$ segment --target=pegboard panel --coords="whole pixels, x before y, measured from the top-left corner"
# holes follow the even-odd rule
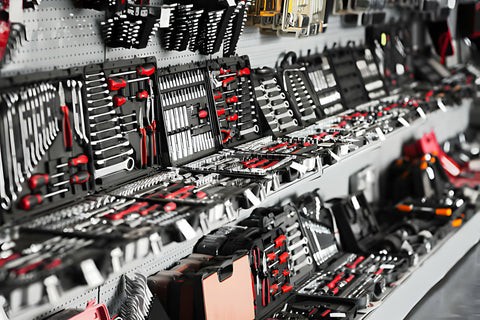
[[[100,23],[105,20],[105,13],[101,11],[75,8],[72,0],[43,0],[37,10],[25,11],[24,16],[24,23],[26,27],[28,39],[16,51],[12,61],[0,70],[0,76],[9,76],[58,69],[83,66],[93,63],[101,63],[107,60],[130,59],[137,57],[156,56],[159,67],[209,59],[218,57],[221,53],[211,56],[204,56],[189,51],[177,52],[166,51],[161,48],[158,33],[152,39],[146,49],[105,48],[100,32]],[[308,50],[323,50],[324,46],[330,46],[334,43],[345,43],[350,40],[361,41],[364,37],[364,28],[342,28],[340,17],[330,16],[327,33],[312,37],[297,39],[289,37],[278,37],[274,35],[261,33],[258,28],[247,26],[238,46],[238,53],[250,55],[252,66],[273,66],[281,53],[291,50],[304,53]],[[153,0],[151,5],[160,5],[163,0]]]

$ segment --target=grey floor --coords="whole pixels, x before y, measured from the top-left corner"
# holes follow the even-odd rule
[[[437,286],[412,310],[407,319],[411,320],[436,319],[465,319],[467,320],[480,319],[480,244],[473,248]]]

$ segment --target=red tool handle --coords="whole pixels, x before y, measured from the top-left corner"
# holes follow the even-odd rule
[[[5,258],[0,258],[0,268],[4,266],[6,263],[14,260],[21,257],[21,254],[19,253],[14,253],[9,256]]]
[[[359,265],[357,264],[359,264],[366,258],[363,256],[359,256],[353,263],[349,264],[346,265],[347,268],[354,269]]]
[[[217,109],[217,116],[221,116],[225,114],[226,110],[223,108],[219,109]]]
[[[286,284],[281,287],[282,291],[282,293],[287,293],[293,290],[293,286],[289,284]]]
[[[152,64],[148,64],[141,66],[137,67],[137,74],[140,76],[144,76],[149,77],[155,73],[156,69],[154,65]]]
[[[267,149],[270,151],[274,151],[281,148],[285,147],[290,143],[286,142],[283,142],[285,143],[281,143],[276,145],[269,148]]]
[[[208,112],[205,110],[201,110],[198,114],[199,118],[203,119],[208,117]]]
[[[333,280],[329,282],[326,286],[330,289],[331,289],[335,288],[336,284],[343,278],[344,274],[345,273],[341,273],[336,276],[335,276]]]
[[[145,209],[139,211],[139,213],[140,215],[145,216],[147,215],[153,211],[160,207],[160,205],[156,204],[154,205],[153,205]]]
[[[283,245],[287,239],[287,237],[286,236],[282,234],[283,235],[279,235],[274,241],[275,247],[278,248],[282,246],[283,246]]]
[[[69,164],[70,167],[76,167],[80,165],[83,165],[88,164],[89,160],[87,156],[85,155],[80,155],[80,156],[70,159],[68,164]]]
[[[108,85],[108,89],[111,91],[117,91],[126,87],[127,85],[127,83],[125,79],[121,78],[111,78],[107,80]]]
[[[231,104],[239,102],[239,98],[237,96],[233,96],[231,97],[226,99],[226,102],[229,104]]]
[[[163,208],[165,212],[170,212],[176,210],[177,206],[176,203],[172,202],[170,202],[166,204]]]
[[[291,255],[287,252],[283,252],[279,257],[279,263],[281,264],[285,264],[288,260],[288,259],[290,256]]]
[[[50,180],[50,178],[48,174],[36,174],[31,176],[28,182],[29,188],[32,190],[42,187],[48,184]]]
[[[157,155],[156,135],[156,130],[157,126],[156,124],[156,120],[153,120],[151,124],[150,123],[150,128],[152,132],[151,139],[152,148],[153,156],[156,157]]]
[[[238,118],[238,114],[235,114],[231,116],[227,116],[226,119],[226,120],[230,122],[234,122],[238,120],[239,116]]]
[[[144,90],[140,91],[136,94],[136,99],[140,101],[141,101],[145,100],[149,98],[149,94],[148,91]]]
[[[196,195],[197,199],[203,199],[207,197],[208,196],[207,193],[206,193],[202,191],[198,191],[197,193],[196,191]]]
[[[27,211],[32,209],[36,206],[42,204],[44,199],[43,198],[40,194],[35,194],[33,195],[28,195],[22,198],[19,205],[22,210],[26,210]]]
[[[267,254],[267,258],[270,262],[271,261],[275,260],[277,256],[276,253],[272,252],[273,253],[269,253]]]
[[[173,199],[180,195],[181,195],[194,189],[196,187],[192,185],[189,186],[186,186],[176,191],[169,194],[164,198],[167,199]]]
[[[124,216],[131,214],[131,213],[140,212],[140,210],[148,205],[148,202],[139,202],[122,211],[115,213],[109,214],[105,216],[107,219],[114,220],[120,220],[124,218]]]
[[[222,81],[222,85],[223,87],[227,87],[231,82],[235,81],[235,77],[229,77],[223,80]]]
[[[261,167],[263,169],[268,169],[272,167],[278,163],[280,161],[274,160],[276,161],[272,161],[266,165]]]
[[[215,96],[214,94],[214,100],[217,101],[223,98],[223,94],[219,92],[219,94],[218,92]]]
[[[116,94],[113,98],[113,103],[115,107],[119,107],[123,105],[127,102],[127,98],[123,96],[117,95]]]
[[[64,114],[63,123],[63,127],[64,145],[67,151],[71,150],[73,146],[73,135],[71,127],[69,112],[69,110],[67,106],[61,106],[62,113]]]
[[[257,162],[253,164],[250,164],[245,167],[249,168],[256,168],[263,165],[264,165],[271,161],[267,159],[263,159],[263,160]]]
[[[231,135],[231,131],[229,130],[222,129],[221,132],[223,134],[222,143],[224,144],[228,142],[232,137]]]
[[[228,69],[220,68],[220,75],[223,75],[231,73],[231,69]]]
[[[251,69],[249,68],[244,68],[240,70],[237,73],[238,76],[243,76],[250,75],[251,73]]]
[[[90,181],[90,177],[91,177],[90,173],[86,171],[83,171],[71,176],[70,181],[71,184],[84,184]]]
[[[142,136],[140,141],[141,161],[141,167],[144,168],[147,166],[148,159],[147,152],[147,138],[146,129],[144,128],[139,128],[139,131],[141,135]]]

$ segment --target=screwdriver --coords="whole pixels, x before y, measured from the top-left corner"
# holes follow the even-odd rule
[[[111,91],[117,91],[124,88],[130,83],[138,82],[142,81],[146,81],[150,79],[149,77],[144,77],[142,78],[134,79],[130,80],[126,80],[122,78],[112,78],[108,79],[107,84],[108,82],[108,89]]]
[[[120,73],[110,74],[109,77],[115,77],[132,74],[136,73],[138,76],[149,77],[155,73],[156,69],[154,65],[152,64],[145,64],[147,65],[139,66],[135,69],[137,70],[131,71],[122,72]]]
[[[27,211],[32,209],[36,206],[42,204],[45,199],[61,194],[65,193],[69,191],[70,190],[66,188],[61,190],[45,195],[37,194],[36,194],[24,196],[21,200],[19,205],[22,210],[26,210]]]
[[[37,189],[49,184],[52,179],[62,176],[66,173],[62,173],[51,176],[47,174],[37,174],[32,176],[29,180],[29,186],[31,190]],[[74,184],[82,184],[87,183],[90,179],[90,175],[87,171],[83,171],[74,175],[67,181],[60,182],[52,186],[57,187],[69,183]]]
[[[113,98],[113,103],[115,107],[119,107],[123,105],[127,102],[128,98],[124,96],[120,95],[115,95]],[[145,90],[141,90],[143,91],[139,91],[135,96],[130,97],[130,99],[135,99],[139,101],[141,101],[145,100],[149,97],[149,93]]]
[[[57,168],[61,168],[66,166],[73,167],[78,167],[79,165],[83,165],[88,164],[89,160],[87,156],[82,154],[77,157],[70,159],[68,162],[57,166]]]

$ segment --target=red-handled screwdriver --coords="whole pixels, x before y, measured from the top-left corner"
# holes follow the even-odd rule
[[[147,65],[139,66],[135,69],[137,70],[122,72],[120,73],[110,74],[109,77],[115,77],[132,74],[136,73],[138,76],[149,77],[155,73],[156,69],[154,65],[152,64],[145,64]]]
[[[61,190],[45,195],[36,194],[24,196],[21,200],[19,204],[20,208],[27,211],[32,209],[38,205],[42,204],[43,203],[45,199],[61,194],[65,193],[69,191],[70,190],[66,188]]]
[[[136,82],[145,81],[149,80],[151,78],[145,77],[143,78],[134,79],[130,80],[126,80],[122,78],[112,78],[108,79],[107,84],[108,82],[108,89],[111,91],[117,91],[126,87],[128,85],[127,84]]]
[[[52,179],[65,175],[65,173],[61,173],[50,176],[47,174],[36,174],[31,176],[28,181],[29,188],[32,190],[36,190],[36,189],[44,186],[49,184],[51,180]]]
[[[83,154],[69,160],[68,162],[57,166],[57,168],[61,168],[66,166],[73,167],[77,167],[80,165],[85,165],[89,163],[89,160],[87,156]]]
[[[139,202],[135,204],[126,209],[119,212],[106,215],[105,218],[112,220],[120,220],[124,218],[124,216],[128,215],[132,213],[140,212],[140,210],[146,207],[150,204],[147,202]]]
[[[114,107],[119,107],[125,104],[128,100],[128,98],[124,96],[119,95],[115,95],[113,98],[113,101]],[[147,99],[148,99],[149,95],[148,91],[144,90],[138,92],[137,93],[135,96],[130,97],[131,100],[135,99],[138,101],[143,101]]]
[[[205,110],[200,110],[198,114],[199,118],[203,119],[208,117],[208,112]]]

